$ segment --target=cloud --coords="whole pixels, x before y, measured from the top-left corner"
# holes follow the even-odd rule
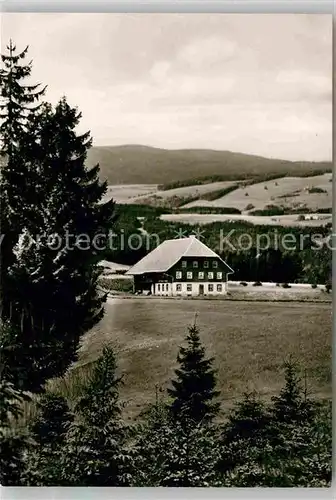
[[[11,36],[21,48],[30,43],[30,54],[34,62],[33,80],[48,83],[47,98],[54,103],[65,93],[71,105],[77,105],[83,114],[81,130],[91,129],[96,144],[142,143],[163,147],[196,147],[234,150],[276,157],[319,160],[331,158],[332,140],[331,126],[332,44],[332,17],[323,15],[253,15],[111,14],[2,14],[2,44]]]

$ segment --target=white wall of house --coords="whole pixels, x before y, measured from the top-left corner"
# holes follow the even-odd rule
[[[173,284],[171,283],[156,283],[152,285],[151,290],[151,291],[153,295],[166,296],[172,296],[173,294],[173,290],[172,288]]]
[[[228,290],[228,282],[222,282],[221,283],[215,282],[206,282],[197,282],[163,283],[155,283],[151,285],[151,294],[158,296],[198,296],[203,295],[208,296],[219,295],[223,295],[227,294]],[[203,293],[201,293],[200,286],[201,284],[203,287]]]

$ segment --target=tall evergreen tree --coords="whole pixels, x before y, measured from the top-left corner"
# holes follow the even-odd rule
[[[121,380],[116,374],[116,362],[114,354],[111,348],[105,347],[101,356],[96,363],[84,394],[76,404],[75,411],[77,419],[68,432],[60,463],[62,472],[57,485],[88,486],[124,486],[129,484],[130,456],[126,450],[127,430],[121,419],[121,407],[119,401],[119,388]]]
[[[273,397],[273,411],[274,421],[280,423],[290,423],[303,422],[312,418],[315,414],[315,404],[307,395],[306,391],[303,387],[301,377],[300,379],[297,363],[290,357],[284,364],[285,378],[285,383],[278,396]]]
[[[177,359],[180,367],[175,370],[176,375],[176,379],[172,381],[172,388],[168,389],[168,393],[172,398],[171,408],[173,415],[177,418],[183,419],[187,418],[197,422],[210,422],[219,411],[220,403],[213,400],[219,396],[219,392],[215,390],[216,382],[215,370],[212,368],[213,362],[213,358],[205,358],[205,349],[201,342],[198,329],[196,325],[189,327],[189,332],[186,338],[187,343],[186,347],[180,347]]]
[[[265,404],[257,397],[256,393],[246,393],[241,401],[236,404],[231,412],[228,416],[227,422],[222,427],[220,440],[221,446],[221,457],[218,463],[218,467],[221,472],[226,474],[247,462],[252,463],[253,461],[260,462],[268,452],[268,433],[270,421],[270,415],[269,410]]]
[[[218,434],[215,426],[205,426],[201,423],[195,423],[192,419],[187,419],[182,422],[173,418],[167,404],[159,402],[146,414],[144,423],[138,424],[133,449],[133,463],[131,479],[131,486],[163,487],[191,487],[220,486],[216,466],[219,457]]]
[[[17,243],[27,207],[27,200],[31,192],[35,193],[34,188],[34,181],[29,174],[29,167],[23,151],[23,145],[26,141],[29,118],[37,112],[39,107],[38,101],[43,95],[46,88],[42,88],[40,84],[30,86],[27,82],[31,75],[32,62],[26,63],[28,46],[20,53],[11,39],[6,47],[8,52],[1,55],[0,82],[0,164],[1,168],[0,187],[0,228],[3,239],[1,246],[0,259],[0,292],[1,310],[4,317],[8,317],[8,310],[15,294],[16,287],[8,275],[8,271],[14,259],[13,252],[13,247]]]
[[[0,70],[0,93],[2,100],[0,106],[2,122],[0,126],[1,140],[1,154],[8,157],[8,161],[11,162],[11,153],[15,152],[21,141],[26,131],[27,119],[27,115],[38,108],[38,102],[45,92],[46,87],[41,88],[41,84],[31,85],[27,85],[27,79],[31,76],[32,66],[32,62],[25,63],[25,59],[28,51],[28,45],[23,51],[19,52],[11,39],[6,47],[9,54],[2,54],[1,59],[3,66]],[[19,174],[11,170],[10,174],[15,175]]]
[[[16,328],[17,334],[15,338],[9,338],[3,350],[7,369],[16,374],[16,380],[24,388],[34,391],[41,390],[45,381],[51,377],[61,375],[76,358],[79,338],[102,318],[105,295],[100,292],[98,282],[101,271],[98,264],[103,254],[114,215],[114,202],[100,203],[108,185],[98,180],[99,166],[89,169],[85,165],[87,150],[92,146],[89,133],[78,135],[75,131],[82,115],[76,109],[69,106],[63,97],[54,110],[50,105],[44,104],[30,120],[25,148],[25,156],[30,163],[36,179],[36,195],[26,215],[25,226],[14,249],[15,260],[10,269],[11,282],[16,284],[15,295],[7,312],[8,318]]]
[[[247,395],[242,402],[237,404],[223,428],[221,439],[221,458],[218,463],[219,471],[223,473],[222,480],[226,486],[243,487],[267,486],[271,487],[320,486],[329,486],[331,479],[331,419],[326,407],[308,398],[300,383],[295,363],[290,358],[285,365],[285,383],[278,396],[274,397],[270,404],[264,404],[253,395]]]
[[[62,397],[51,393],[45,393],[38,402],[36,406],[37,412],[36,416],[29,426],[30,436],[32,441],[25,454],[25,466],[21,481],[26,486],[51,486],[57,484],[62,471],[60,466],[63,450],[66,445],[67,434],[74,419],[66,400]]]
[[[4,377],[2,360],[0,360],[0,484],[3,486],[17,486],[21,484],[21,480],[24,469],[24,462],[23,457],[28,445],[26,436],[18,431],[16,424],[22,415],[22,405],[24,401],[30,401],[30,397],[25,393],[17,389],[12,382]],[[8,334],[7,332],[11,326],[0,321],[0,339],[2,340],[3,336]]]

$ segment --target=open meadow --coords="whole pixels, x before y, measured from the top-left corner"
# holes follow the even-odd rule
[[[159,217],[163,220],[177,223],[196,224],[210,224],[216,222],[222,222],[229,221],[233,222],[238,221],[244,221],[259,225],[273,226],[304,227],[318,227],[332,222],[332,214],[311,214],[311,217],[315,216],[315,218],[301,220],[297,214],[280,215],[276,216],[270,216],[238,214],[209,214],[187,213],[181,213],[179,214],[164,214]]]
[[[162,206],[174,208],[192,209],[197,207],[218,208],[228,207],[240,210],[244,215],[254,210],[262,210],[271,205],[293,210],[298,209],[306,209],[307,213],[320,209],[329,209],[332,205],[332,173],[307,177],[283,177],[262,182],[253,183],[243,187],[244,180],[213,182],[201,184],[193,184],[186,186],[163,190],[157,184],[131,184],[109,185],[104,200],[113,199],[116,203],[125,204],[145,204],[153,206]]]
[[[78,363],[63,380],[53,380],[50,385],[51,390],[62,392],[71,400],[79,389],[75,386],[82,383],[93,361],[98,357],[104,344],[111,344],[116,350],[119,369],[125,381],[120,395],[126,401],[125,418],[133,418],[146,404],[155,400],[156,385],[164,389],[173,375],[177,352],[187,332],[188,325],[193,324],[197,312],[197,323],[208,354],[215,357],[215,364],[218,370],[218,379],[223,409],[230,407],[236,399],[241,397],[244,391],[256,389],[267,399],[279,390],[283,382],[281,367],[286,357],[291,354],[295,356],[306,371],[309,388],[318,397],[331,397],[331,304],[316,303],[246,302],[190,300],[172,300],[120,299],[108,299],[105,318],[83,340]]]
[[[242,211],[250,211],[245,208],[252,205],[254,209],[263,209],[270,204],[279,206],[282,205],[288,208],[293,208],[300,207],[304,205],[310,210],[315,210],[318,208],[330,208],[332,205],[332,174],[326,173],[327,174],[310,177],[284,177],[254,184],[244,187],[240,187],[222,197],[210,202],[205,206],[223,207],[231,207],[236,208]],[[196,204],[200,206],[199,201],[188,204],[184,208],[189,208]]]

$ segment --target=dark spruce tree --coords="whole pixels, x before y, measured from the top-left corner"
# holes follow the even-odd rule
[[[85,163],[88,149],[92,146],[89,132],[78,136],[76,129],[82,115],[62,98],[54,110],[49,104],[42,105],[39,110],[30,117],[24,151],[26,161],[31,164],[36,186],[34,196],[29,201],[29,208],[17,244],[13,249],[15,260],[10,269],[9,276],[15,287],[15,293],[6,314],[17,335],[8,338],[3,348],[5,367],[10,377],[22,388],[35,392],[40,391],[47,379],[63,374],[70,364],[76,360],[78,344],[81,336],[95,325],[103,316],[106,295],[100,291],[98,282],[101,271],[98,263],[102,258],[114,216],[114,202],[100,203],[107,188],[106,183],[100,182],[98,177],[99,167],[88,169]]]
[[[216,465],[219,458],[218,433],[215,426],[205,426],[201,423],[196,423],[190,419],[180,422],[173,418],[168,405],[161,401],[151,408],[143,417],[146,417],[137,426],[132,455],[133,456],[131,486],[165,487],[194,487],[221,486],[218,476]]]
[[[273,405],[273,418],[275,423],[282,424],[290,424],[303,423],[313,419],[316,413],[316,403],[308,397],[307,391],[307,387],[303,387],[302,380],[299,374],[299,369],[297,364],[290,356],[289,359],[284,363],[285,383],[278,396],[272,397]]]
[[[259,463],[269,451],[267,447],[268,443],[268,433],[270,421],[269,409],[260,399],[256,393],[246,393],[241,401],[238,402],[228,416],[227,422],[222,427],[220,440],[221,456],[218,465],[219,470],[224,478],[232,471],[238,467],[247,463]]]
[[[279,395],[269,404],[264,404],[252,395],[247,395],[242,402],[237,404],[223,428],[221,439],[221,458],[218,463],[219,470],[222,474],[223,485],[237,487],[302,487],[313,486],[318,487],[329,486],[331,481],[331,422],[330,407],[307,397],[306,391],[302,388],[295,363],[290,359],[285,365],[285,384]]]
[[[205,349],[201,342],[198,329],[195,324],[194,326],[189,327],[189,332],[186,338],[187,346],[180,348],[177,358],[179,364],[179,368],[175,370],[176,379],[172,381],[172,388],[168,389],[168,394],[172,397],[171,409],[172,413],[176,419],[191,419],[195,422],[211,422],[218,413],[220,408],[220,403],[216,402],[215,398],[219,396],[219,392],[215,390],[216,382],[215,370],[213,368],[213,358],[206,358],[205,353]]]
[[[60,462],[61,473],[57,485],[78,486],[127,486],[129,482],[129,476],[131,464],[130,456],[126,450],[126,445],[128,434],[121,418],[121,406],[119,402],[119,388],[121,380],[116,374],[116,362],[114,354],[111,348],[105,347],[101,356],[95,364],[84,393],[75,406],[76,421],[71,427],[68,433]]]
[[[23,412],[23,401],[30,401],[30,397],[25,393],[17,389],[11,381],[5,379],[3,375],[3,366],[1,358],[0,363],[0,459],[0,484],[3,486],[17,486],[21,485],[22,474],[25,468],[24,459],[24,455],[28,445],[28,441],[26,435],[18,430],[17,423]],[[0,339],[2,340],[3,336],[7,334],[11,326],[0,321]]]
[[[26,61],[28,46],[20,53],[11,39],[7,47],[7,53],[1,55],[0,82],[0,161],[1,165],[0,190],[0,230],[3,237],[0,255],[0,270],[1,274],[0,289],[1,313],[4,318],[8,317],[11,302],[15,299],[16,286],[9,277],[9,269],[14,260],[13,249],[18,240],[27,206],[27,197],[34,189],[34,176],[32,177],[23,150],[23,146],[27,138],[27,126],[29,119],[27,115],[31,116],[38,111],[40,99],[46,90],[39,85],[28,85],[27,80],[31,75],[32,63]]]
[[[25,454],[25,465],[21,480],[21,483],[27,486],[51,486],[57,483],[62,472],[60,468],[60,464],[61,458],[66,441],[67,434],[74,419],[74,415],[70,411],[67,401],[62,397],[51,393],[45,393],[39,400],[36,405],[37,414],[29,426],[31,442]]]

